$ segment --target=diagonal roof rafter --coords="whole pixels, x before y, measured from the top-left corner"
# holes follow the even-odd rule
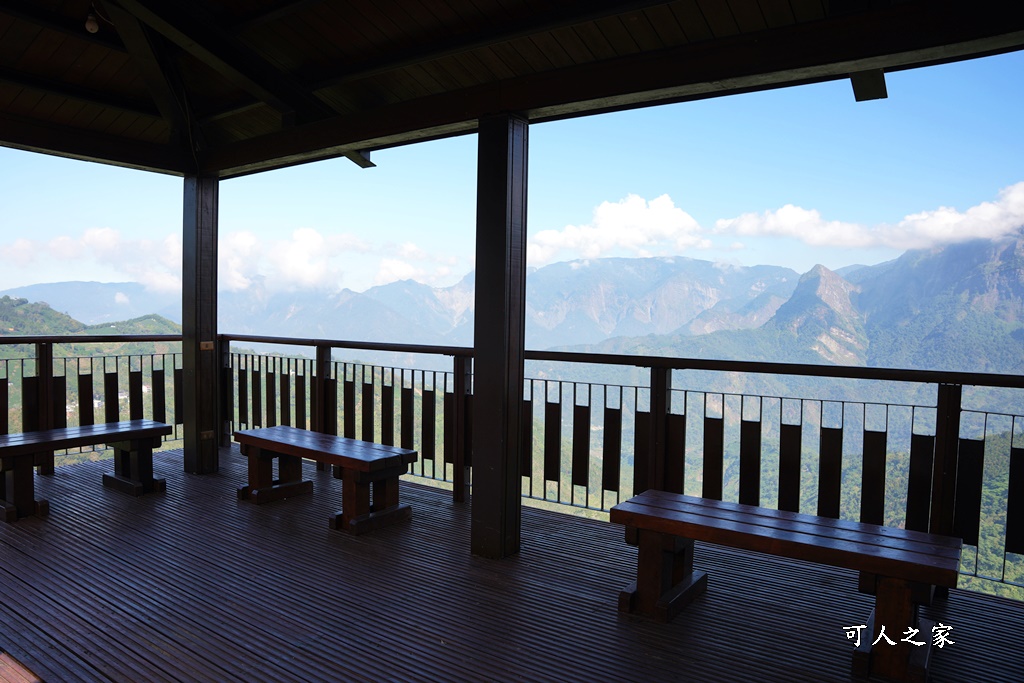
[[[183,0],[175,3],[160,3],[149,0],[115,0],[121,8],[183,50],[209,66],[230,82],[282,113],[286,120],[307,121],[325,117],[335,113],[331,108],[305,88],[267,62],[237,39],[216,26],[203,11]]]

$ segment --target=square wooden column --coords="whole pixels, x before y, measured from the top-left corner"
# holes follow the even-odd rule
[[[478,177],[474,346],[475,352],[472,459],[473,464],[471,545],[473,554],[499,559],[519,552],[521,503],[520,458],[524,376],[528,122],[518,116],[502,115],[480,119],[478,133]]]
[[[219,345],[217,338],[217,288],[219,180],[211,177],[185,176],[184,183],[183,218],[182,316],[183,352],[183,397],[184,458],[185,472],[201,474],[216,472],[219,466],[218,436],[220,432],[219,388],[221,375]]]

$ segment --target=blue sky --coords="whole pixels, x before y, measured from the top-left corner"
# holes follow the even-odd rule
[[[976,236],[997,237],[1024,225],[1024,82],[1024,52],[887,75],[888,99],[856,104],[848,80],[531,126],[528,232],[530,265],[582,258],[679,255],[731,264],[775,264],[805,272],[818,262],[831,268],[890,260],[909,248],[929,248]],[[239,290],[261,278],[270,288],[362,289],[407,277],[438,286],[454,283],[473,268],[476,136],[465,136],[373,153],[378,168],[363,170],[343,158],[222,182],[220,202],[220,287]],[[180,287],[181,179],[0,148],[0,289],[62,280],[137,281],[161,291]]]

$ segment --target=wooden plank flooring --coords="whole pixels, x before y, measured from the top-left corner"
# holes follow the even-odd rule
[[[258,506],[236,500],[235,489],[245,481],[245,462],[235,449],[224,449],[218,475],[184,475],[179,451],[155,454],[156,475],[167,477],[167,492],[132,498],[101,487],[101,475],[112,467],[111,461],[60,467],[54,477],[37,477],[37,493],[50,500],[51,515],[0,525],[0,648],[46,681],[744,681],[848,681],[852,646],[842,627],[865,622],[872,599],[857,593],[855,573],[698,544],[697,564],[710,573],[709,590],[672,623],[665,625],[616,612],[617,592],[632,578],[636,551],[624,543],[620,526],[529,508],[523,511],[523,552],[503,562],[474,558],[469,552],[470,506],[452,503],[448,492],[404,482],[401,497],[412,505],[413,520],[356,538],[328,529],[327,516],[340,508],[341,482],[307,464],[306,473],[315,483],[314,494]],[[953,627],[953,644],[935,652],[932,681],[1024,681],[1024,650],[1016,643],[1024,628],[1023,603],[955,590],[949,600],[926,610],[927,615]]]

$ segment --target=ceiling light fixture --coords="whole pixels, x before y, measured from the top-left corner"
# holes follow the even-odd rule
[[[99,24],[96,16],[92,11],[87,16],[85,23],[85,28],[89,33],[94,34],[98,32],[99,28]]]

